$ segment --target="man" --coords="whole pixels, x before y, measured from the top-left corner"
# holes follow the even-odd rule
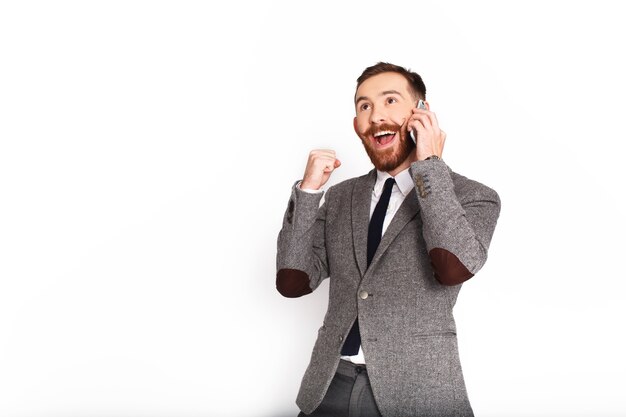
[[[332,150],[315,150],[310,153],[302,181],[294,185],[278,240],[276,285],[279,292],[286,297],[299,297],[315,290],[322,280],[330,276],[329,305],[296,401],[301,410],[300,416],[443,416],[473,416],[459,361],[455,324],[452,310],[462,283],[472,277],[483,265],[500,210],[500,200],[494,190],[451,171],[441,158],[446,137],[426,99],[426,89],[420,76],[401,67],[386,63],[379,63],[366,69],[356,82],[354,129],[376,169],[363,176],[342,182],[328,189],[321,207],[322,187],[341,164]],[[420,99],[425,108],[417,108]]]

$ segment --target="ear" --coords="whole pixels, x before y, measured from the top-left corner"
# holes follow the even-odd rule
[[[428,101],[424,100],[424,103],[427,110],[430,111],[430,106]]]
[[[353,122],[353,127],[355,132],[360,139],[360,137],[359,132],[357,126],[357,119],[358,118],[354,117]]]

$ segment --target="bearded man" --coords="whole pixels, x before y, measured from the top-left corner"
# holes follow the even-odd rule
[[[500,210],[500,201],[496,191],[453,172],[441,158],[446,138],[426,98],[426,87],[418,74],[396,65],[381,62],[366,69],[356,81],[354,128],[375,168],[364,176],[347,180],[327,189],[322,207],[322,188],[341,163],[333,150],[314,150],[310,152],[303,179],[294,184],[278,240],[276,287],[284,297],[299,297],[315,290],[323,279],[330,277],[328,308],[296,401],[301,411],[299,416],[383,416],[387,417],[434,416],[473,416],[460,365],[453,308],[463,283],[475,275],[484,264]],[[421,99],[425,108],[417,108]]]

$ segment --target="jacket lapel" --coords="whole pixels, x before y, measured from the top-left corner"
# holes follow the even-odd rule
[[[372,170],[366,175],[359,178],[356,182],[352,192],[351,208],[353,239],[353,244],[355,256],[361,277],[364,275],[367,268],[367,239],[372,192],[376,179],[376,170]]]

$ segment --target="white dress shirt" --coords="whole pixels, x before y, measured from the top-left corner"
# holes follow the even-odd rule
[[[390,200],[383,224],[382,235],[383,235],[398,210],[411,190],[415,188],[413,181],[408,168],[395,175],[395,183],[392,189]],[[379,200],[383,191],[385,181],[392,176],[388,172],[377,171],[377,177],[376,182],[372,191],[370,210],[370,219]],[[357,364],[365,364],[365,355],[360,345],[358,354],[351,356],[341,356],[341,359],[347,360]],[[322,192],[319,190],[315,190],[301,189],[306,192]]]

